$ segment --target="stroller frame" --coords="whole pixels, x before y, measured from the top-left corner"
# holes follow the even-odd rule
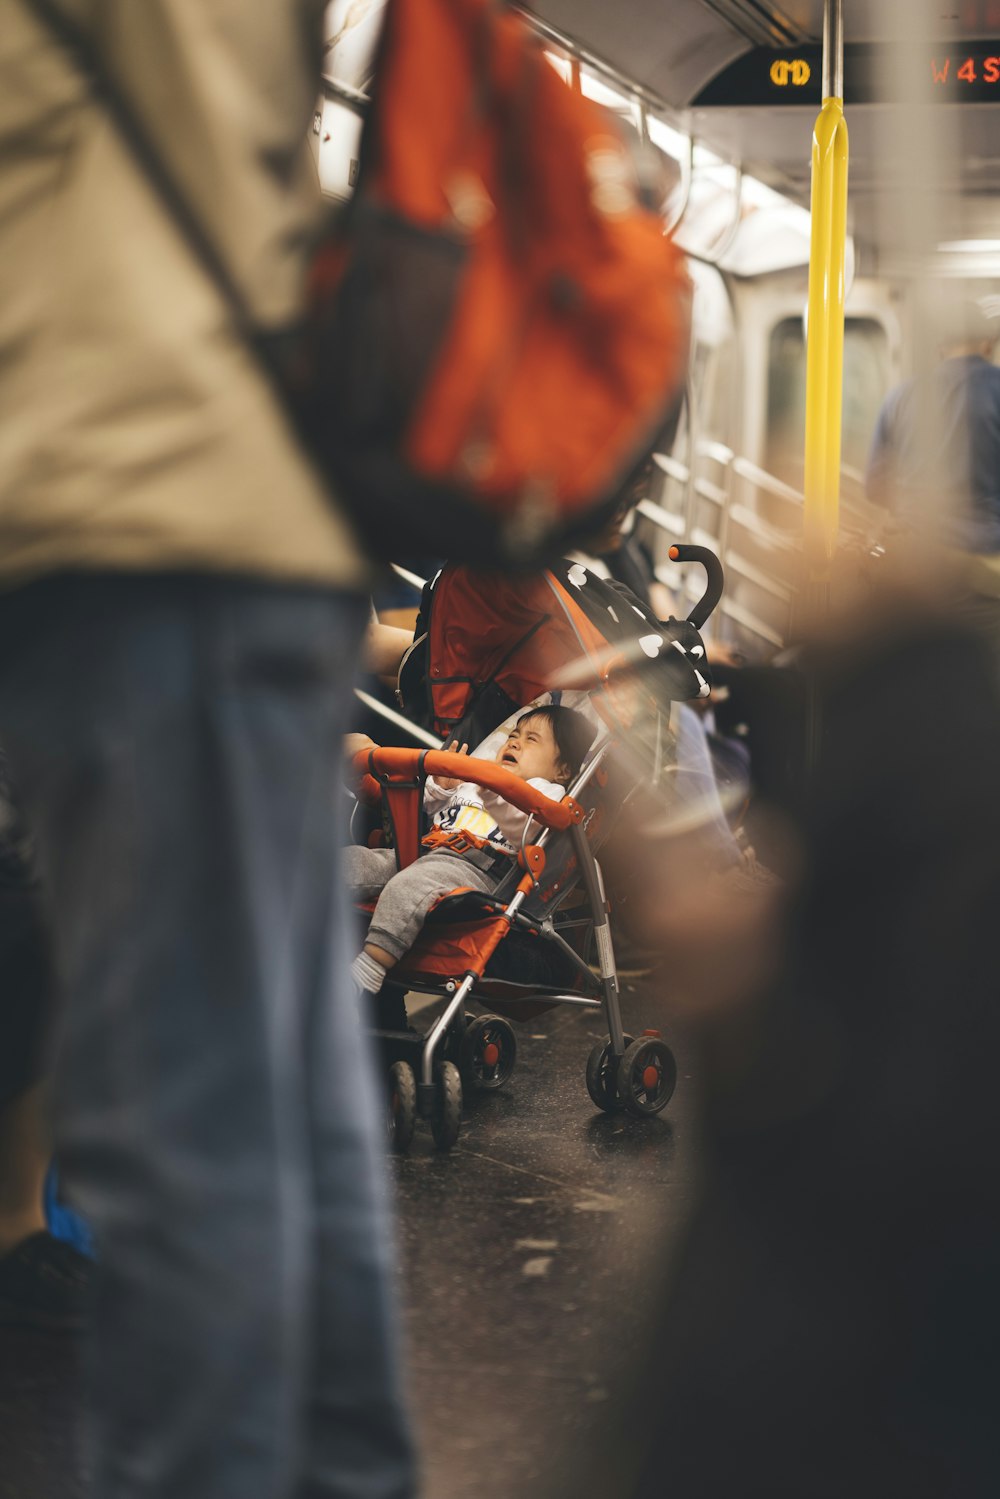
[[[447,998],[444,1009],[423,1039],[416,1079],[409,1061],[397,1060],[391,1067],[390,1138],[396,1149],[407,1148],[417,1114],[430,1118],[439,1149],[455,1144],[461,1123],[461,1076],[453,1061],[440,1058],[445,1039],[464,1024],[460,1054],[481,1086],[497,1086],[509,1076],[516,1048],[513,1030],[499,1015],[462,1022],[462,1005],[471,997],[487,1005],[481,986],[508,981],[485,971],[502,938],[518,928],[552,944],[582,977],[581,993],[559,993],[560,980],[516,996],[515,1005],[566,1004],[605,1011],[609,1041],[595,1045],[588,1060],[586,1078],[590,1099],[604,1111],[626,1110],[640,1116],[657,1115],[672,1096],[677,1076],[675,1059],[657,1031],[648,1030],[636,1041],[624,1033],[608,902],[597,852],[602,836],[590,841],[587,827],[600,806],[600,795],[586,815],[578,799],[605,762],[611,744],[610,723],[623,723],[613,700],[612,677],[658,671],[671,699],[708,696],[709,683],[699,670],[705,651],[696,633],[722,594],[723,575],[718,559],[704,547],[672,546],[671,560],[703,564],[707,587],[684,623],[693,642],[676,621],[661,622],[624,591],[592,601],[590,613],[572,598],[587,580],[586,569],[565,563],[562,577],[548,571],[508,600],[484,594],[461,571],[439,574],[429,589],[434,594],[444,578],[483,623],[485,652],[492,656],[491,677],[483,676],[466,637],[438,638],[445,664],[428,668],[438,619],[425,599],[426,623],[400,669],[398,697],[405,708],[402,679],[411,655],[424,670],[413,682],[425,718],[447,742],[472,735],[478,713],[480,737],[489,708],[492,729],[507,711],[529,703],[561,673],[561,687],[600,693],[605,708],[591,698],[605,727],[562,801],[554,802],[492,762],[443,750],[366,749],[355,758],[355,768],[389,810],[400,869],[419,857],[419,814],[397,817],[392,804],[418,797],[427,774],[480,783],[529,815],[517,860],[522,875],[510,894],[511,871],[500,878],[506,896],[476,891],[473,934],[452,936],[442,953],[415,950],[409,974],[405,956],[393,971],[393,984]],[[597,969],[556,928],[555,916],[566,895],[556,882],[541,888],[547,849],[554,830],[569,831],[574,884],[582,882],[590,920],[562,922],[562,931],[589,926],[596,949]],[[475,1048],[486,1033],[475,1026],[494,1026],[509,1039],[509,1055],[487,1082]],[[661,776],[662,714],[657,711],[652,785]],[[434,908],[447,920],[446,907],[465,897],[458,891],[443,897]],[[522,909],[535,887],[539,888],[541,912]],[[513,647],[503,637],[509,620],[519,632]],[[413,1042],[409,1035],[383,1032],[387,1040]],[[537,659],[524,657],[527,645],[542,647]],[[492,699],[483,695],[487,680],[497,687]],[[608,645],[608,618],[617,627]],[[576,680],[564,670],[571,661]],[[530,843],[533,823],[541,829]]]
[[[616,1071],[625,1049],[619,1002],[619,990],[606,896],[600,866],[586,836],[586,829],[578,821],[568,829],[593,915],[593,930],[598,953],[602,999],[573,995],[546,995],[547,1001],[605,1010]],[[422,1053],[418,1100],[429,1110],[433,1102],[433,1072],[435,1053],[445,1033],[483,975],[469,970],[458,984],[449,979],[443,987],[453,997],[426,1037]],[[530,866],[509,903],[498,911],[511,927],[517,924],[556,944],[589,979],[593,980],[592,969],[555,930],[551,918],[539,923],[520,915],[520,908],[527,896],[533,877]],[[605,758],[607,746],[602,745],[568,790],[568,797],[575,800]],[[551,835],[551,828],[545,827],[533,845],[526,845],[527,827],[522,841],[522,856],[528,847],[543,851]],[[424,992],[437,993],[437,988],[427,988]]]
[[[528,814],[517,862],[522,874],[509,899],[476,892],[476,901],[494,927],[477,945],[476,958],[462,974],[432,982],[403,973],[396,981],[417,992],[447,995],[447,1004],[422,1041],[412,1114],[430,1119],[436,1144],[444,1150],[456,1142],[460,1128],[462,1097],[461,1077],[452,1060],[437,1060],[443,1042],[469,998],[484,981],[488,962],[508,931],[516,926],[555,945],[572,963],[592,993],[529,992],[519,998],[525,1003],[541,1000],[547,1006],[563,1004],[604,1011],[610,1040],[595,1046],[587,1063],[587,1087],[593,1101],[606,1112],[624,1108],[639,1115],[657,1114],[668,1102],[677,1080],[674,1057],[657,1032],[647,1030],[637,1043],[624,1033],[608,903],[600,864],[588,838],[584,809],[577,799],[605,761],[610,741],[599,741],[562,801],[554,802],[494,763],[450,752],[376,748],[362,751],[355,757],[355,769],[384,793],[417,791],[425,774],[458,775],[498,791]],[[544,870],[547,845],[555,831],[567,831],[591,915],[584,923],[593,933],[598,960],[598,973],[555,928],[554,913],[540,919],[521,910]],[[390,1115],[390,1133],[397,1148],[405,1149],[412,1134],[412,1121],[396,1136],[392,1132]],[[405,864],[417,848],[400,849]],[[532,822],[541,823],[541,830],[531,839]],[[401,1105],[398,1091],[392,1094],[393,1108]],[[393,1083],[405,1090],[403,1073]],[[456,897],[445,896],[441,907]],[[409,1064],[396,1062],[393,1071]]]

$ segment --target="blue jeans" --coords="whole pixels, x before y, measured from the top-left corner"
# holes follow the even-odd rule
[[[721,868],[740,863],[740,850],[727,821],[721,800],[704,724],[696,712],[685,703],[681,703],[672,721],[677,737],[677,773],[673,783],[678,818],[683,825],[685,819],[691,819],[691,826],[698,828],[705,847],[716,857]]]
[[[346,970],[351,940],[340,885],[335,811],[341,735],[364,616],[359,601],[329,591],[214,577],[55,577],[0,598],[0,731],[34,832],[63,996],[56,1040],[56,1143],[65,1184],[94,1229],[99,1264],[92,1371],[94,1458],[98,1499],[402,1499],[413,1492],[413,1459],[396,1369],[391,1227],[384,1194],[376,1086]]]

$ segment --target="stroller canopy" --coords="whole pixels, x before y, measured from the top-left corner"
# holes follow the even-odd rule
[[[475,744],[518,707],[533,702],[555,686],[570,665],[578,670],[573,685],[593,688],[605,681],[620,651],[620,664],[658,662],[657,695],[671,700],[706,696],[709,688],[703,646],[696,630],[685,622],[659,620],[624,586],[602,580],[578,563],[563,562],[542,573],[520,578],[481,573],[457,564],[448,564],[426,588],[416,642],[400,674],[400,693],[407,713],[445,739],[457,734]]]

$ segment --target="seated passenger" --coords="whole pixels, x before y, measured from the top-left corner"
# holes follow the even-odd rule
[[[406,868],[397,872],[394,850],[350,846],[345,852],[346,880],[356,900],[378,898],[364,947],[351,968],[360,989],[377,994],[391,969],[412,947],[432,906],[442,896],[461,886],[491,895],[511,866],[528,817],[497,794],[466,780],[428,777],[424,794],[424,807],[433,813],[433,828],[424,840],[427,852]],[[577,773],[595,732],[583,714],[562,706],[546,705],[524,711],[495,756],[498,764],[554,800],[560,800]]]

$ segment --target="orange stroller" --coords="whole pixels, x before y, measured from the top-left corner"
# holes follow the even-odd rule
[[[432,750],[381,748],[362,751],[355,759],[363,799],[381,806],[402,869],[421,853],[423,783],[428,775],[459,777],[497,793],[529,816],[516,860],[491,894],[460,888],[437,901],[412,949],[393,971],[394,985],[446,997],[445,1008],[423,1039],[396,1032],[383,1038],[398,1052],[390,1067],[388,1126],[393,1149],[407,1149],[418,1117],[428,1118],[437,1148],[454,1146],[461,1128],[463,1087],[498,1088],[513,1071],[517,1042],[508,1018],[525,1020],[558,1003],[604,1010],[609,1040],[594,1046],[586,1066],[587,1089],[597,1108],[645,1116],[660,1113],[675,1090],[676,1066],[671,1050],[655,1030],[634,1039],[623,1031],[608,902],[597,855],[627,797],[641,784],[656,784],[669,743],[669,702],[709,693],[699,629],[721,594],[721,568],[713,553],[697,547],[675,547],[672,556],[705,564],[708,590],[686,621],[659,622],[631,594],[568,562],[530,579],[499,580],[450,565],[427,588],[418,636],[399,675],[403,707],[445,739],[477,743],[489,729],[483,749],[529,704],[545,698],[588,710],[596,728],[588,755],[562,801],[556,803],[490,759]],[[488,1008],[485,1017],[465,1013],[470,1000]]]

